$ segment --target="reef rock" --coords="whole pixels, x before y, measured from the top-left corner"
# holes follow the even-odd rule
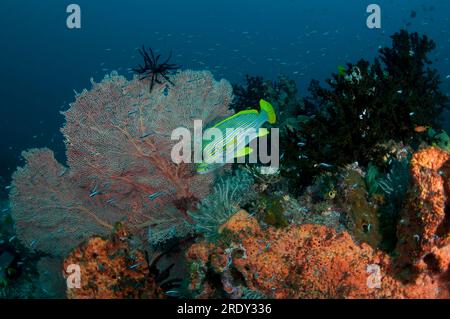
[[[341,190],[342,196],[340,201],[344,211],[346,214],[346,225],[353,235],[356,240],[367,243],[373,248],[377,248],[380,244],[381,238],[377,206],[369,200],[368,191],[367,193],[363,172],[356,163],[346,167],[342,174],[343,178],[341,184]]]
[[[67,297],[70,299],[97,299],[152,298],[162,298],[163,294],[162,290],[158,285],[154,276],[150,275],[149,266],[145,257],[144,253],[132,247],[129,233],[123,228],[119,228],[111,239],[104,239],[100,237],[92,237],[88,241],[77,248],[65,259],[63,274],[70,282],[76,278],[69,278],[72,273],[71,265],[78,266],[80,271],[79,282],[80,286],[76,287],[74,282],[74,287],[67,287]]]
[[[405,270],[403,275],[405,280],[415,276],[421,272],[426,271],[431,274],[449,274],[450,254],[450,214],[448,210],[450,190],[450,153],[435,147],[431,147],[420,151],[413,155],[411,162],[412,185],[407,198],[407,202],[401,214],[397,232],[398,239],[397,252],[399,256],[397,260],[397,267]]]
[[[419,277],[415,282],[405,285],[392,276],[390,270],[391,261],[388,256],[364,243],[357,244],[347,232],[339,232],[326,226],[308,224],[279,229],[272,228],[262,229],[256,220],[244,211],[240,211],[222,226],[223,237],[215,243],[204,241],[195,244],[187,251],[187,259],[191,270],[189,288],[195,297],[222,297],[239,298],[245,297],[249,292],[269,298],[449,298],[448,289],[441,281],[426,275]],[[214,282],[210,278],[218,278]]]

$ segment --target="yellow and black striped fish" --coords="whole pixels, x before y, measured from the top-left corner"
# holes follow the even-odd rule
[[[260,112],[254,109],[242,111],[220,122],[212,127],[219,130],[222,134],[222,138],[216,138],[212,141],[208,140],[203,140],[202,147],[204,158],[203,162],[198,164],[196,168],[198,173],[203,174],[210,172],[226,164],[226,158],[237,158],[251,154],[253,150],[247,146],[253,139],[269,134],[268,130],[262,127],[265,122],[272,124],[276,123],[276,115],[273,106],[268,102],[264,100],[260,100]]]

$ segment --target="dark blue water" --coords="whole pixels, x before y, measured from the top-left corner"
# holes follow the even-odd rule
[[[272,78],[283,73],[296,80],[301,94],[306,94],[308,84],[312,78],[323,80],[341,64],[376,56],[378,47],[391,44],[388,36],[402,28],[427,34],[437,42],[438,47],[433,58],[443,78],[443,91],[450,92],[449,62],[450,52],[449,23],[450,0],[376,1],[382,7],[382,29],[370,31],[366,25],[366,6],[375,1],[348,0],[318,0],[310,2],[297,0],[226,0],[221,1],[201,0],[166,0],[162,1],[144,0],[74,0],[70,1],[0,0],[0,7],[0,75],[1,79],[0,92],[0,185],[7,185],[11,174],[20,163],[20,154],[23,149],[34,147],[49,147],[56,151],[57,158],[64,161],[64,146],[59,129],[64,121],[59,112],[68,108],[74,97],[74,92],[90,87],[90,77],[98,81],[113,69],[131,77],[127,69],[141,62],[135,49],[145,43],[165,55],[172,49],[175,54],[172,61],[186,68],[211,70],[218,78],[223,77],[232,82],[240,82],[247,73]],[[82,30],[69,30],[66,26],[66,6],[71,3],[80,4],[82,11]],[[417,12],[417,17],[410,16],[413,10]]]

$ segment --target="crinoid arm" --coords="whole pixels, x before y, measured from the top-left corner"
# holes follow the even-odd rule
[[[172,57],[172,51],[170,51],[169,55],[163,63],[158,63],[161,57],[161,53],[156,56],[152,48],[147,49],[143,46],[138,50],[144,61],[144,65],[139,64],[137,68],[132,69],[135,73],[140,75],[139,79],[141,80],[150,79],[150,92],[154,89],[155,83],[159,84],[163,84],[162,78],[168,83],[174,86],[174,83],[169,79],[168,74],[170,71],[174,71],[180,68],[178,65],[169,63]]]

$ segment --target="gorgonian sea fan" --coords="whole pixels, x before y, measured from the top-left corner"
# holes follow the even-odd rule
[[[11,200],[19,237],[31,247],[61,256],[91,234],[102,234],[110,231],[115,222],[126,222],[134,231],[146,230],[146,226],[156,224],[160,221],[183,219],[187,217],[184,206],[201,199],[208,193],[212,180],[212,175],[196,175],[191,164],[175,164],[171,158],[171,148],[178,141],[171,141],[172,130],[179,127],[193,128],[194,119],[201,119],[205,126],[230,115],[228,106],[232,99],[232,86],[225,80],[215,81],[211,73],[206,71],[182,71],[170,78],[174,85],[158,84],[149,93],[147,83],[136,78],[130,81],[116,73],[112,73],[99,83],[93,83],[91,91],[84,90],[65,114],[66,124],[62,130],[67,146],[68,169],[58,163],[49,149],[35,150],[23,153],[27,164],[13,175]]]
[[[181,126],[193,130],[194,119],[201,119],[205,123],[218,120],[229,115],[228,106],[232,99],[232,87],[225,79],[217,83],[209,71],[184,71],[178,73],[171,79],[174,85],[158,84],[149,92],[147,83],[136,78],[130,82],[115,73],[108,76],[100,83],[93,83],[92,90],[81,93],[68,111],[64,113],[67,122],[62,131],[66,139],[68,163],[71,169],[71,174],[87,192],[95,189],[100,197],[126,212],[135,224],[146,223],[154,210],[159,210],[167,203],[182,202],[199,199],[208,193],[212,177],[194,174],[191,165],[173,163],[171,156],[172,146],[178,141],[171,141],[172,131]]]
[[[97,234],[105,234],[111,231],[111,224],[121,218],[120,212],[95,198],[89,199],[89,196],[83,196],[76,184],[69,176],[68,169],[56,161],[52,151],[48,149],[33,149],[22,153],[26,162],[25,166],[17,169],[13,176],[12,188],[10,193],[11,213],[16,223],[17,235],[27,247],[43,251],[56,256],[63,256],[87,237]]]

